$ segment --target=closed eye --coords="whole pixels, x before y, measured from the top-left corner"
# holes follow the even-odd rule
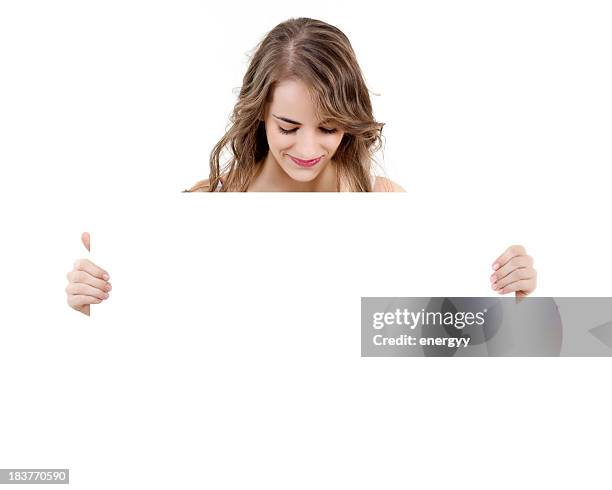
[[[289,130],[285,129],[279,126],[279,129],[282,134],[291,134],[296,132],[298,128],[293,128],[295,129]],[[338,130],[334,128],[331,129],[325,128],[318,128],[323,132],[327,134],[332,134],[334,133]]]

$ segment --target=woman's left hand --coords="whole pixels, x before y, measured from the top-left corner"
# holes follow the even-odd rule
[[[533,260],[531,256],[527,255],[524,247],[520,245],[511,246],[495,260],[492,267],[494,271],[490,278],[492,289],[500,294],[506,294],[511,292],[515,292],[517,297],[523,297],[528,295],[534,291],[536,287],[537,277],[537,272],[533,267]]]

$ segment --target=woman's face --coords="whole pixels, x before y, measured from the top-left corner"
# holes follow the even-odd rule
[[[270,152],[280,167],[294,180],[304,182],[312,181],[328,166],[345,133],[338,128],[316,119],[315,109],[307,89],[303,82],[292,80],[286,80],[278,84],[274,90],[272,101],[267,105],[264,117],[266,133]]]

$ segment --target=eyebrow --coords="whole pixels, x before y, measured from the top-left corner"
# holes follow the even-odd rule
[[[298,125],[302,125],[302,123],[292,120],[288,118],[283,117],[272,114],[275,118],[291,124]],[[326,120],[323,120],[325,121],[322,121],[318,124],[324,124],[330,121]]]

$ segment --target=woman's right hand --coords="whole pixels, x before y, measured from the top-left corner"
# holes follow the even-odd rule
[[[89,316],[90,314],[90,305],[100,303],[109,297],[109,293],[113,286],[108,282],[109,278],[108,273],[87,259],[82,258],[75,261],[73,270],[69,271],[66,276],[69,282],[68,286],[66,287],[67,299],[69,306],[78,311]],[[84,232],[81,237],[83,243],[87,250],[90,251],[90,233]]]

